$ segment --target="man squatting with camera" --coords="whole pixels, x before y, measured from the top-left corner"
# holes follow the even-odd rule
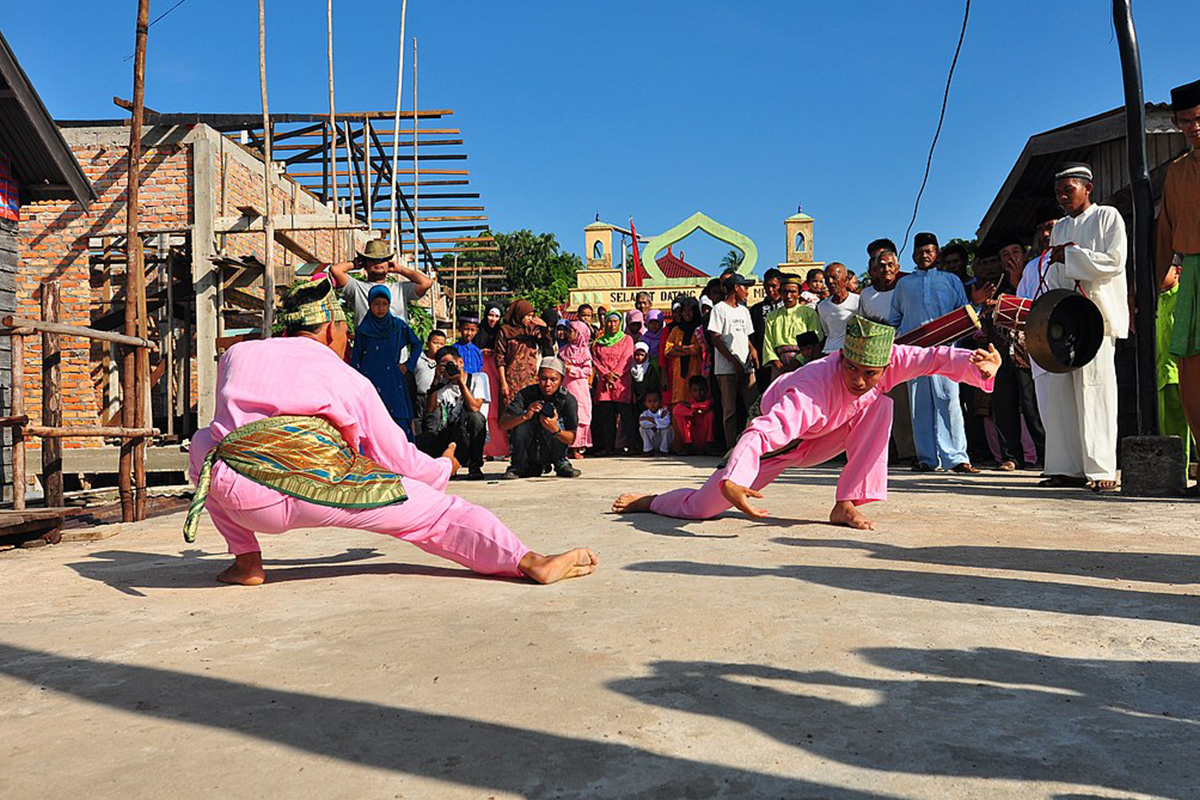
[[[527,387],[518,393],[499,419],[499,427],[508,433],[511,455],[510,467],[501,478],[508,480],[539,476],[553,469],[558,477],[573,478],[582,473],[571,465],[567,458],[568,449],[575,440],[578,423],[578,408],[576,398],[561,386],[566,370],[562,360],[554,356],[541,359],[536,384]]]

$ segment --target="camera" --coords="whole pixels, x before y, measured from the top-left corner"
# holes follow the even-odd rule
[[[459,369],[456,363],[447,361],[447,362],[443,364],[443,371],[445,376],[450,378],[455,377],[459,374]]]
[[[557,408],[555,403],[547,399],[543,399],[540,414],[546,418],[557,416]]]

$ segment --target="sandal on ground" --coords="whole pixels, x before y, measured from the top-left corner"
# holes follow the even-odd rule
[[[1010,472],[1015,471],[1017,467],[1015,462],[1011,460],[1007,460],[1000,463],[997,467],[998,470],[1003,471]]]
[[[911,467],[912,471],[922,473],[933,472],[935,468],[932,466],[919,461],[914,463]]]
[[[964,462],[957,465],[952,468],[952,471],[956,473],[967,474],[976,474],[980,473],[980,469],[968,462]]]
[[[1087,488],[1088,486],[1086,479],[1062,475],[1050,475],[1040,481],[1038,485],[1042,487],[1059,488]]]
[[[1087,487],[1097,494],[1107,494],[1119,492],[1119,488],[1115,480],[1096,480],[1088,482]]]

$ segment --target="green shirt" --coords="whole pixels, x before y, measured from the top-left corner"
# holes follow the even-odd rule
[[[763,341],[762,363],[767,364],[776,360],[781,360],[774,350],[779,346],[795,346],[797,337],[801,334],[811,331],[821,334],[819,317],[814,309],[801,303],[791,310],[785,307],[773,311],[766,319]]]

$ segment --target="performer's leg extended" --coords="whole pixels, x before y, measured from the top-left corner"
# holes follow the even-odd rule
[[[679,489],[658,495],[629,493],[619,496],[613,505],[613,512],[620,513],[650,512],[665,516],[688,519],[710,519],[733,506],[722,491],[721,484],[726,478],[726,469],[717,469],[700,489]],[[784,457],[769,458],[762,460],[758,476],[750,488],[757,491],[774,481],[785,468],[798,464],[793,452]]]
[[[550,556],[535,553],[489,511],[455,496],[447,495],[418,481],[405,479],[404,486],[408,498],[405,502],[371,509],[348,509],[323,506],[292,498],[266,511],[229,511],[227,517],[244,529],[256,528],[263,532],[281,532],[293,528],[338,527],[372,531],[409,542],[427,552],[453,561],[478,573],[511,577],[528,577],[543,584],[588,574],[596,567],[597,559],[593,551],[581,548]]]

